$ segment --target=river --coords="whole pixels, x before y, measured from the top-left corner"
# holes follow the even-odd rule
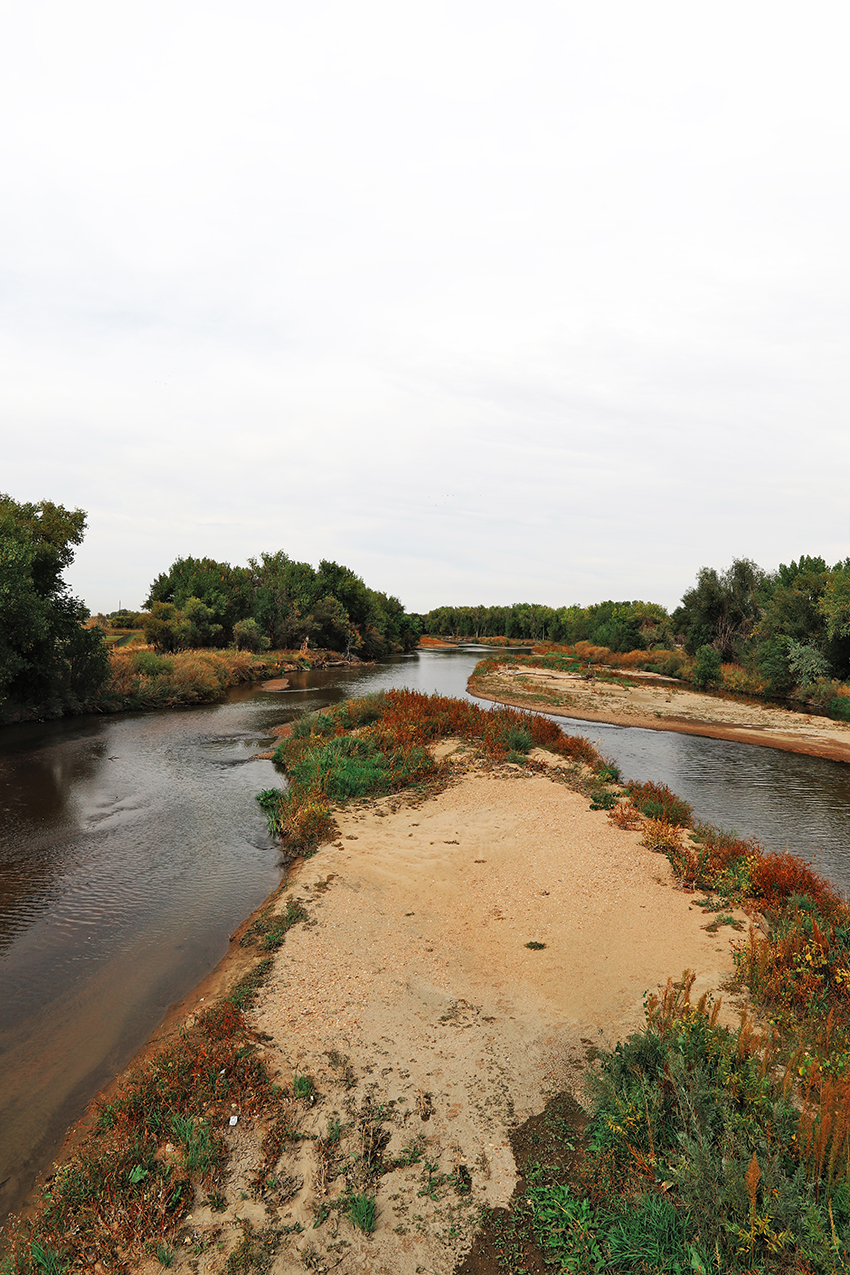
[[[468,677],[483,651],[473,647],[391,658],[373,666],[291,675],[288,689],[237,688],[224,703],[187,710],[72,719],[4,728],[0,734],[0,1075],[0,1216],[16,1206],[93,1095],[125,1065],[163,1018],[168,1005],[184,997],[225,954],[230,934],[281,881],[281,860],[254,799],[260,789],[281,782],[270,762],[253,758],[269,747],[272,726],[349,696],[398,685],[465,697]],[[661,780],[692,803],[699,817],[759,838],[766,847],[802,854],[845,889],[850,888],[850,767],[770,749],[685,735],[556,719],[569,731],[588,736],[632,778]]]

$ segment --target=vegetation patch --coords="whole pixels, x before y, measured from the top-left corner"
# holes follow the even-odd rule
[[[336,833],[331,804],[389,793],[438,778],[442,771],[428,747],[446,737],[461,738],[476,745],[487,757],[500,762],[524,762],[532,748],[543,748],[586,768],[596,781],[610,779],[616,772],[585,738],[569,736],[547,718],[504,707],[490,712],[466,701],[406,690],[391,690],[356,699],[301,719],[274,752],[274,763],[287,774],[288,789],[266,789],[258,798],[273,834],[280,837],[290,853],[308,851]]]
[[[267,678],[279,673],[290,657],[284,652],[256,656],[247,651],[225,650],[195,650],[170,653],[122,646],[110,652],[108,677],[97,696],[97,707],[113,711],[179,707],[197,703],[214,702],[222,698],[229,687]]]

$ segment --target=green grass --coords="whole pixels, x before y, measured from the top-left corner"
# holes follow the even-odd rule
[[[302,1073],[295,1073],[292,1086],[293,1094],[296,1098],[309,1099],[315,1095],[315,1083],[311,1076]]]
[[[375,1197],[360,1193],[351,1193],[344,1200],[344,1212],[354,1227],[367,1234],[371,1233],[375,1230],[377,1222],[377,1211]]]

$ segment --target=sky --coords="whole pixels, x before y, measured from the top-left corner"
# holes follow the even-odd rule
[[[806,552],[834,562],[850,554],[850,81],[845,64],[850,12],[842,3],[664,3],[628,0],[418,0],[148,0],[140,6],[105,0],[4,2],[0,57],[0,488],[18,500],[48,500],[88,511],[87,535],[66,578],[94,612],[142,605],[152,579],[180,556],[208,556],[235,564],[282,548],[295,560],[336,559],[416,612],[444,604],[577,603],[638,598],[675,606],[700,569],[747,556],[769,570]]]

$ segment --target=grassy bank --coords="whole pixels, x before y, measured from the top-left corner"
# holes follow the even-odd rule
[[[86,699],[69,704],[44,705],[6,704],[0,718],[2,724],[98,712],[104,713],[172,708],[221,700],[228,689],[238,685],[259,681],[286,673],[346,664],[338,652],[317,649],[307,652],[282,650],[255,654],[243,650],[206,648],[164,654],[132,641],[126,644],[114,644],[109,648],[107,676],[100,688]]]
[[[646,1028],[601,1057],[589,1081],[591,1116],[588,1128],[559,1166],[530,1164],[526,1188],[509,1221],[497,1225],[503,1255],[519,1252],[532,1240],[559,1271],[830,1273],[850,1270],[850,908],[834,888],[797,857],[766,852],[758,845],[694,823],[688,806],[661,785],[627,784],[607,817],[620,828],[642,828],[644,845],[665,855],[685,888],[703,892],[698,901],[716,928],[733,921],[727,909],[743,905],[758,921],[736,947],[737,977],[758,1017],[744,1015],[737,1032],[718,1025],[718,1005],[690,1003],[691,973],[647,1001]],[[505,1256],[505,1270],[525,1270]]]
[[[268,652],[258,655],[246,651],[205,649],[166,654],[147,649],[137,650],[118,647],[110,651],[110,677],[92,706],[98,711],[112,711],[165,708],[218,701],[230,687],[278,676],[284,672],[305,670],[339,662],[337,653],[318,651],[307,654],[286,651]]]
[[[578,790],[617,828],[640,832],[646,847],[664,856],[716,929],[730,923],[732,905],[749,911],[754,924],[737,944],[737,976],[755,1011],[733,1032],[719,1024],[716,1004],[690,1002],[690,975],[648,1000],[646,1028],[597,1058],[591,1081],[590,1121],[585,1133],[572,1135],[568,1154],[527,1166],[525,1190],[498,1222],[504,1271],[540,1270],[522,1257],[531,1242],[561,1272],[700,1272],[832,1274],[847,1271],[850,1240],[850,907],[832,886],[792,854],[775,854],[694,820],[690,807],[663,785],[622,783],[616,770],[585,739],[567,736],[550,720],[509,709],[486,711],[465,701],[390,690],[301,719],[275,755],[290,784],[261,794],[260,801],[287,854],[308,851],[334,834],[334,807],[351,799],[448,782],[430,747],[447,737],[467,740],[486,761],[540,768],[528,755],[539,746],[567,762],[557,778]],[[112,1103],[103,1106],[88,1141],[46,1187],[40,1210],[13,1229],[2,1275],[118,1269],[146,1253],[168,1265],[175,1243],[194,1243],[185,1215],[202,1199],[215,1200],[228,1146],[224,1130],[233,1107],[257,1115],[267,1129],[265,1173],[273,1173],[281,1139],[296,1136],[292,1104],[310,1098],[272,1085],[242,1013],[266,972],[262,953],[282,942],[289,926],[304,918],[303,907],[290,898],[284,913],[264,915],[244,937],[258,948],[253,976],[131,1076]],[[225,1271],[263,1269],[238,1262],[238,1249],[220,1268]]]
[[[372,793],[383,793],[439,779],[441,771],[427,747],[449,736],[467,740],[495,761],[523,762],[531,749],[539,746],[572,762],[574,780],[593,790],[615,772],[585,738],[567,736],[549,720],[507,708],[488,712],[465,701],[397,689],[366,696],[297,722],[290,737],[280,742],[272,760],[287,773],[288,789],[267,789],[259,798],[273,834],[280,836],[289,853],[301,853],[335,834],[332,803]]]

